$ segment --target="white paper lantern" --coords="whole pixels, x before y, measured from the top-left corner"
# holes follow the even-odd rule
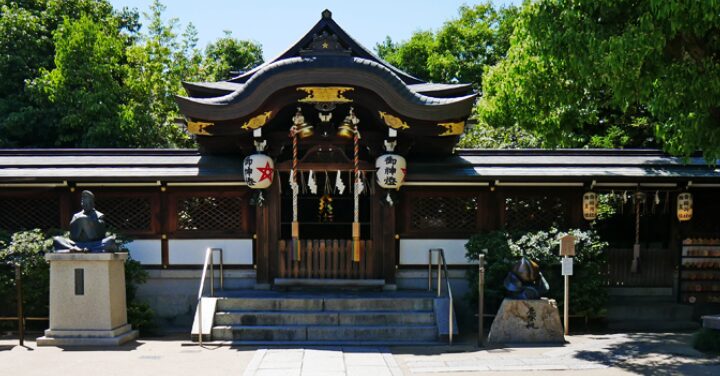
[[[405,158],[396,154],[386,154],[377,158],[375,164],[377,181],[380,187],[388,189],[399,189],[402,185],[405,179],[407,171]]]
[[[243,162],[244,178],[245,181],[248,186],[253,189],[263,189],[267,188],[272,184],[274,176],[274,162],[269,156],[262,154],[254,154],[245,158]]]
[[[677,217],[679,221],[688,221],[692,219],[693,213],[693,197],[691,193],[684,192],[679,194],[677,198]]]
[[[596,219],[597,217],[598,198],[596,193],[592,192],[586,192],[583,196],[583,216],[585,220],[591,221]]]

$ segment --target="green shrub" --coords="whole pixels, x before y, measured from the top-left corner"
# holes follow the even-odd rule
[[[147,303],[141,302],[136,299],[137,286],[146,282],[148,277],[147,271],[143,269],[141,263],[129,257],[125,263],[125,278],[127,306],[127,313],[128,321],[134,328],[143,332],[150,331],[155,328],[154,319],[154,312]],[[124,247],[125,242],[122,242],[121,251],[127,251]]]
[[[10,237],[0,241],[0,263],[5,266],[0,273],[0,303],[5,309],[10,308],[13,312],[3,312],[14,316],[16,312],[16,294],[14,265],[19,264],[22,268],[22,276],[24,303],[24,312],[26,316],[47,316],[49,301],[49,267],[44,258],[44,254],[52,250],[52,239],[48,239],[40,229],[13,233]],[[5,322],[5,326],[13,328],[17,325],[13,322]]]
[[[720,330],[717,330],[704,328],[693,335],[692,344],[694,348],[700,351],[714,353],[720,353]]]
[[[540,269],[550,286],[548,297],[556,300],[561,308],[563,301],[563,279],[561,272],[559,249],[559,239],[568,233],[576,237],[574,268],[574,274],[571,278],[570,293],[570,314],[585,315],[591,317],[604,316],[607,299],[604,271],[608,260],[604,251],[607,247],[607,243],[601,241],[596,233],[591,230],[586,231],[574,229],[564,233],[553,228],[547,231],[530,232],[513,236],[503,231],[497,231],[473,236],[466,245],[466,258],[471,261],[476,261],[483,249],[488,249],[486,256],[486,279],[485,284],[486,312],[493,312],[498,308],[505,295],[503,281],[513,264],[523,255],[538,262]],[[472,304],[477,306],[477,284],[478,272],[474,267],[468,274],[470,286],[469,298]]]

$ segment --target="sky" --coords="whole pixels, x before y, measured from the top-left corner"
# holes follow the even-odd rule
[[[224,35],[225,30],[231,31],[234,38],[254,40],[262,45],[265,61],[275,57],[296,42],[319,20],[324,9],[330,9],[336,22],[352,36],[371,51],[376,44],[384,41],[387,35],[396,41],[407,40],[415,30],[437,30],[446,21],[457,16],[459,7],[464,4],[471,5],[485,1],[461,0],[345,0],[267,0],[263,1],[199,0],[165,0],[165,18],[178,18],[183,30],[189,21],[198,29],[199,47],[203,48],[209,43]],[[136,8],[142,12],[147,10],[153,0],[109,0],[115,8]],[[492,0],[495,5],[519,4],[521,0]]]

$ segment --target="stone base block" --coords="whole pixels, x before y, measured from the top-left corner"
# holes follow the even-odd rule
[[[505,299],[502,304],[493,322],[488,339],[488,344],[515,344],[538,343],[564,343],[564,337],[558,309],[554,300],[543,299],[535,300],[523,300]]]
[[[132,330],[131,326],[128,324],[112,330],[53,330],[49,329],[45,331],[45,336],[37,338],[37,346],[118,346],[137,338],[139,334],[137,330]]]

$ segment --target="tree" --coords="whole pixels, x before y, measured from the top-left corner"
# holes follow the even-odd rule
[[[27,90],[27,83],[37,77],[42,69],[50,70],[54,68],[55,45],[53,35],[59,26],[67,19],[75,20],[84,15],[96,22],[103,22],[108,19],[116,20],[116,26],[129,32],[137,28],[137,15],[126,9],[117,13],[107,1],[79,0],[32,0],[20,1],[0,0],[0,78],[0,147],[52,146],[55,142],[48,131],[54,120],[47,108],[39,107],[32,93]]]
[[[178,20],[173,18],[166,22],[161,19],[166,7],[156,0],[151,5],[148,13],[142,13],[149,22],[146,32],[141,32],[138,36],[138,42],[127,49],[128,75],[126,82],[130,95],[124,115],[130,123],[144,124],[141,128],[153,131],[145,135],[144,147],[186,147],[194,145],[190,138],[176,121],[179,115],[174,99],[174,95],[183,93],[181,80],[197,76],[197,66],[192,63],[199,61],[198,52],[195,48],[197,38],[194,26],[189,24],[184,34],[184,39],[180,40],[176,31],[178,27]]]
[[[655,0],[645,1],[617,0],[579,1],[555,0],[542,0],[524,5],[518,19],[507,58],[487,71],[483,81],[484,96],[480,104],[480,120],[495,126],[518,126],[543,136],[545,146],[659,146],[672,153],[686,156],[700,149],[710,161],[720,156],[720,2],[709,1]]]
[[[205,58],[203,64],[204,75],[210,81],[217,81],[229,79],[232,75],[231,72],[246,71],[254,67],[263,63],[262,52],[262,46],[252,41],[240,40],[232,37],[231,31],[224,31],[225,36],[208,45],[205,50]]]
[[[435,34],[431,31],[418,31],[407,41],[395,44],[389,36],[382,44],[376,45],[376,51],[383,58],[392,64],[420,78],[434,82],[458,82],[471,83],[477,88],[481,88],[483,69],[488,65],[494,65],[504,56],[509,46],[509,38],[512,32],[514,20],[518,12],[516,6],[496,9],[488,2],[473,6],[462,6],[459,10],[459,18],[446,22]]]
[[[0,147],[190,147],[194,143],[176,120],[180,116],[173,95],[185,94],[181,80],[201,81],[225,78],[231,69],[248,69],[262,62],[260,45],[227,36],[210,45],[207,59],[197,47],[197,29],[191,24],[178,36],[178,20],[163,21],[164,6],[156,0],[145,15],[148,28],[141,30],[139,13],[135,10],[114,10],[106,0],[34,0],[18,1],[0,0],[0,126]]]
[[[39,77],[35,79],[30,87],[31,91],[37,93],[38,106],[53,114],[56,121],[46,124],[43,134],[53,146],[68,147],[135,145],[139,143],[135,130],[126,128],[135,126],[123,122],[120,116],[126,97],[126,89],[122,86],[126,73],[126,68],[122,63],[124,59],[124,40],[116,26],[111,23],[97,23],[86,15],[77,20],[66,19],[56,32],[54,38],[56,49],[54,64],[55,68],[51,70],[41,68]]]

